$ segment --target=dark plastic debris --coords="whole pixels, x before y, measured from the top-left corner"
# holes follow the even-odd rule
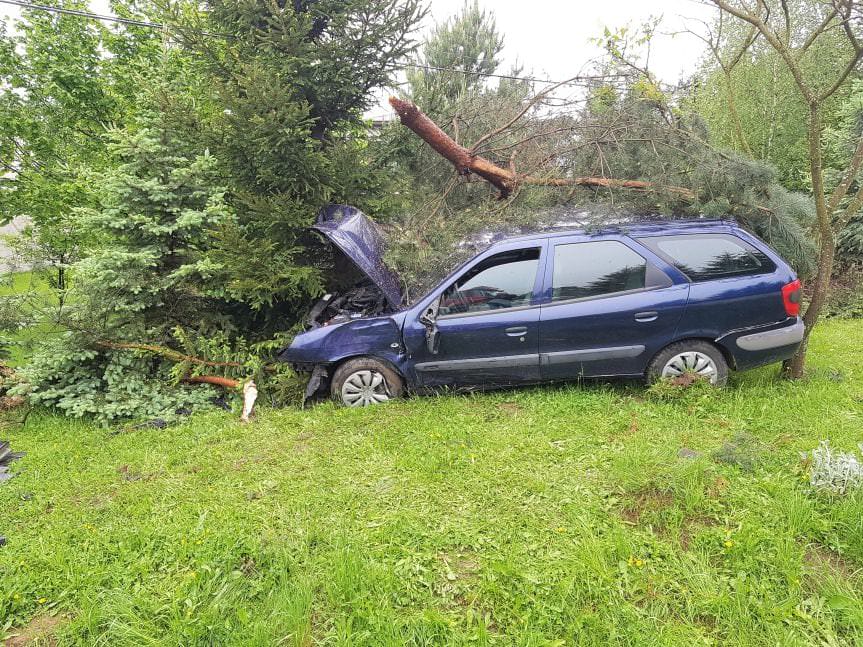
[[[223,395],[218,395],[220,396],[213,397],[210,401],[213,405],[220,408],[224,410],[230,410],[231,406],[227,398]]]
[[[23,452],[13,452],[8,441],[0,441],[0,482],[11,479],[14,475],[13,473],[9,471],[9,464],[13,461],[19,459],[26,454]]]
[[[2,547],[6,545],[7,541],[5,536],[1,535],[0,536],[0,547]]]

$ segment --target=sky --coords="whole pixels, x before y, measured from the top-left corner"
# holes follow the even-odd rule
[[[509,62],[521,62],[537,76],[545,74],[550,78],[561,80],[575,75],[585,62],[600,52],[589,40],[602,36],[605,27],[612,29],[630,24],[635,26],[654,16],[663,16],[660,32],[680,31],[685,25],[681,17],[710,19],[715,9],[695,0],[533,0],[529,2],[509,0],[479,0],[480,6],[495,15],[498,29],[505,35],[504,57]],[[703,50],[703,43],[690,35],[669,36],[658,35],[651,59],[652,71],[665,81],[674,82],[685,72],[693,69]],[[427,28],[458,13],[465,0],[431,0]]]
[[[522,64],[525,73],[535,77],[562,80],[575,76],[586,63],[601,52],[590,40],[601,36],[605,27],[612,29],[626,25],[637,26],[652,17],[663,17],[651,52],[650,69],[665,83],[674,83],[694,70],[704,51],[704,43],[689,34],[672,35],[688,26],[697,28],[699,24],[690,19],[710,20],[716,10],[697,0],[530,0],[479,0],[480,6],[495,15],[498,29],[505,36],[504,69],[515,63]],[[459,13],[465,0],[429,0],[429,14],[419,34],[429,33],[434,24]],[[387,91],[381,91],[378,107],[371,110],[367,117],[388,117],[389,108],[384,101]],[[91,12],[109,14],[108,0],[91,0]],[[0,16],[17,16],[20,10],[14,6],[0,4]]]
[[[696,0],[577,0],[479,0],[480,7],[494,14],[498,30],[504,35],[505,47],[502,54],[505,71],[514,63],[522,64],[525,74],[537,78],[563,80],[576,76],[585,64],[602,52],[591,40],[602,36],[605,28],[613,29],[629,25],[635,27],[654,17],[663,17],[651,49],[650,69],[661,81],[672,84],[694,71],[705,50],[704,43],[690,34],[680,33],[688,26],[696,31],[700,26],[696,20],[709,21],[714,16],[716,9]],[[428,33],[437,22],[442,22],[459,13],[466,0],[431,0],[422,33]],[[383,100],[383,90],[379,106],[370,112],[377,118],[389,116],[389,108]]]

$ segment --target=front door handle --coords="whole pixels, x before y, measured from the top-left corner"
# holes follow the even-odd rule
[[[526,326],[520,326],[516,327],[510,327],[505,330],[506,335],[512,337],[518,337],[522,336],[526,334],[528,330]]]
[[[638,322],[643,323],[655,321],[658,317],[659,312],[655,311],[638,312],[634,316],[635,321]]]

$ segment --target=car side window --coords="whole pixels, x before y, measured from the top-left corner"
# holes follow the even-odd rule
[[[725,234],[692,234],[686,235],[648,237],[639,239],[641,243],[668,260],[692,281],[696,282],[729,277],[759,274],[773,272],[776,268],[775,264],[762,252],[736,236]]]
[[[583,298],[595,297],[644,288],[647,286],[648,265],[646,260],[640,255],[621,242],[609,240],[555,245],[552,283],[552,301],[558,301]]]
[[[443,293],[438,311],[439,315],[480,312],[530,305],[539,263],[540,247],[503,252],[485,259],[470,269]]]

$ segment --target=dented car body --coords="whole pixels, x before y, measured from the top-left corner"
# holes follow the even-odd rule
[[[588,377],[676,377],[690,372],[722,385],[730,370],[742,370],[790,358],[803,340],[803,325],[799,317],[800,284],[790,266],[763,242],[729,221],[703,220],[656,222],[618,226],[591,232],[561,228],[493,241],[412,304],[404,304],[397,277],[383,264],[384,240],[374,223],[353,207],[333,206],[323,211],[314,228],[331,242],[357,280],[346,292],[328,294],[313,309],[308,329],[279,355],[298,370],[312,373],[307,398],[328,392],[348,405],[369,405],[412,391],[442,387],[489,388]]]

